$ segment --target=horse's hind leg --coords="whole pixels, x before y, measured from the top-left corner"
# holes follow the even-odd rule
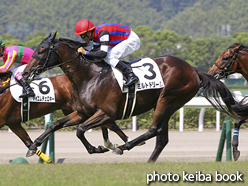
[[[157,103],[157,104],[153,118],[153,122],[151,126],[148,131],[144,134],[125,144],[120,146],[113,151],[113,153],[120,154],[122,154],[124,150],[129,150],[131,149],[138,144],[151,138],[155,136],[159,136],[157,139],[157,145],[154,151],[149,160],[150,161],[155,162],[161,152],[165,146],[168,142],[168,122],[171,116],[174,112],[180,108],[188,101],[190,97],[188,99],[185,95],[185,100],[177,101],[177,97],[170,97],[170,100],[165,97],[160,97]]]
[[[233,149],[233,157],[235,161],[237,161],[240,155],[240,151],[238,149],[239,140],[238,139],[240,126],[246,121],[244,120],[237,119],[235,122],[235,127],[233,133],[233,139],[232,143]]]
[[[168,124],[167,123],[163,121],[169,120],[169,119],[173,110],[171,105],[168,102],[166,98],[160,97],[157,103],[157,105],[154,113],[152,125],[150,127],[147,132],[129,142],[125,143],[127,144],[122,145],[114,150],[113,153],[119,154],[123,154],[123,151],[132,149],[132,148],[140,143],[152,138],[153,137],[158,135],[162,132],[163,126],[164,124]]]
[[[168,122],[164,122],[162,125],[162,127],[161,132],[157,135],[156,140],[156,145],[154,150],[151,156],[148,161],[149,162],[155,162],[164,148],[167,144],[169,140],[168,135]]]

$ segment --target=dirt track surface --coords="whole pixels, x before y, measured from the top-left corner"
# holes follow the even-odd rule
[[[124,151],[124,155],[115,155],[110,151],[103,154],[89,154],[76,136],[76,131],[69,132],[57,131],[55,134],[55,161],[65,163],[111,163],[134,162],[147,162],[155,146],[156,139],[154,138],[147,141],[145,145],[136,147],[128,151]],[[160,155],[157,161],[186,161],[190,162],[211,161],[215,161],[216,156],[221,133],[221,131],[210,130],[206,130],[202,132],[194,131],[186,131],[182,132],[174,131],[169,131],[169,142]],[[25,156],[27,151],[27,149],[19,138],[14,134],[10,132],[0,130],[0,164],[9,164],[11,159],[12,160],[18,157],[25,157],[28,161],[31,164],[38,164],[38,157],[37,155],[27,158]],[[248,130],[244,129],[240,131],[239,142],[239,149],[241,153],[239,160],[248,160],[248,148],[247,144],[248,140]],[[100,130],[94,130],[91,132],[86,132],[86,137],[93,146],[103,145],[102,135]],[[132,139],[146,132],[146,130],[139,130],[135,132],[128,130],[123,131]],[[109,133],[111,142],[121,145],[123,143],[115,133],[111,132]],[[43,131],[31,131],[29,134],[32,140],[38,137]],[[226,161],[226,147],[224,147],[222,161]]]

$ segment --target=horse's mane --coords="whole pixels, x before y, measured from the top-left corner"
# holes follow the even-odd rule
[[[71,48],[75,50],[76,52],[78,48],[81,47],[86,47],[87,45],[87,43],[82,43],[77,41],[64,38],[59,38],[59,41],[67,45]]]
[[[241,45],[240,49],[245,51],[248,52],[248,46],[238,43],[235,43],[231,45],[230,44],[229,48],[235,48],[237,46]]]
[[[74,50],[77,51],[78,48],[81,47],[86,47],[89,45],[86,43],[82,43],[77,41],[64,38],[59,38],[59,41],[63,43],[64,44],[65,44]],[[94,58],[89,56],[85,56],[85,58],[86,58],[92,62],[102,62],[102,59]]]

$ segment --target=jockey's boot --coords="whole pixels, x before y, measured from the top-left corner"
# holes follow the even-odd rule
[[[117,64],[116,67],[117,69],[121,71],[124,76],[125,74],[125,76],[127,79],[125,84],[123,85],[125,86],[129,86],[139,81],[139,79],[132,71],[124,62],[120,60]]]
[[[29,82],[25,81],[24,78],[22,78],[19,80],[17,81],[22,85],[23,89],[23,94],[19,96],[19,98],[30,97],[34,97],[35,95],[35,94],[31,87],[30,86]]]

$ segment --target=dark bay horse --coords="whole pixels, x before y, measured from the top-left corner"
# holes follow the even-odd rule
[[[248,47],[238,43],[234,43],[225,50],[218,58],[208,73],[214,76],[218,79],[226,78],[227,77],[231,74],[235,73],[239,73],[243,75],[243,76],[248,82]],[[235,125],[232,144],[233,148],[233,156],[235,161],[238,160],[239,156],[240,156],[240,152],[238,149],[238,138],[239,134],[240,126],[247,121],[246,118],[240,118],[235,121]]]
[[[10,88],[6,89],[9,85],[9,81],[12,73],[6,73],[4,74],[0,74],[0,91],[2,92],[0,95],[0,119],[1,117],[0,126],[1,129],[5,125],[9,127],[23,142],[28,149],[33,143],[28,134],[21,124],[22,119],[21,118],[21,104],[14,100],[10,92]],[[66,75],[58,75],[60,76],[51,77],[50,79],[54,87],[55,91],[55,103],[48,103],[34,102],[30,103],[30,119],[32,119],[43,116],[47,114],[55,111],[61,109],[65,116],[73,112],[77,113],[75,103],[74,105],[72,86]],[[105,146],[107,146],[110,148],[114,148],[111,142],[109,141],[107,128],[116,132],[123,140],[125,142],[127,141],[127,137],[114,122],[102,127],[103,134]],[[44,154],[37,153],[45,162],[49,162],[50,158]],[[65,124],[63,127],[72,126],[69,124]]]
[[[27,78],[37,73],[41,73],[45,70],[60,66],[71,82],[73,87],[75,104],[78,112],[77,116],[71,114],[53,123],[53,125],[34,141],[26,155],[30,156],[35,153],[35,149],[42,144],[45,139],[60,126],[69,123],[78,124],[82,123],[77,130],[77,136],[85,146],[89,153],[101,153],[101,149],[92,146],[86,139],[84,134],[88,129],[100,126],[113,121],[121,119],[126,100],[125,99],[126,95],[122,93],[110,67],[103,62],[91,63],[93,59],[88,59],[84,56],[77,53],[77,49],[81,43],[67,39],[60,38],[59,40],[55,39],[56,33],[49,36],[41,42],[22,75]],[[153,108],[155,110],[152,123],[147,132],[140,136],[116,148],[113,152],[117,154],[123,154],[123,151],[131,149],[140,143],[156,136],[156,146],[148,162],[155,162],[168,142],[168,122],[172,114],[195,96],[200,88],[202,93],[214,107],[234,117],[238,114],[240,116],[247,114],[248,108],[235,101],[231,93],[222,82],[211,76],[192,67],[186,62],[178,58],[170,56],[161,57],[153,58],[159,68],[165,86],[163,88],[141,91],[137,92],[136,99],[136,104],[132,115],[134,116],[145,112]],[[221,96],[222,100],[227,106],[222,108],[219,95]]]

